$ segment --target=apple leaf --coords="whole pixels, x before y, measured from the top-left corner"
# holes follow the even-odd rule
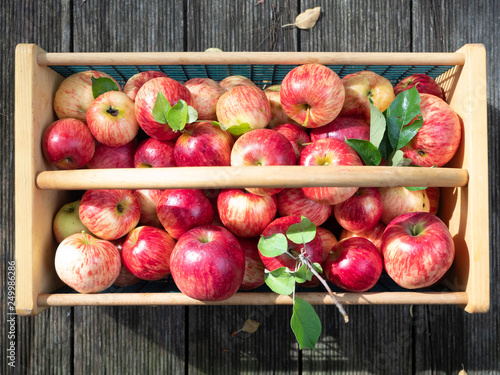
[[[179,131],[185,128],[188,118],[188,105],[184,100],[180,99],[173,107],[171,107],[166,116],[168,125],[175,131]]]
[[[311,241],[315,238],[316,234],[316,227],[310,220],[303,216],[302,215],[300,223],[297,223],[290,225],[286,232],[286,236],[293,242],[297,244],[305,244]]]
[[[312,279],[312,273],[309,269],[306,264],[302,264],[300,268],[293,273],[294,279],[295,277],[295,282],[299,283],[303,283],[307,281]]]
[[[191,106],[188,106],[188,117],[186,122],[188,123],[192,123],[196,121],[198,118],[198,113],[196,109]]]
[[[103,77],[97,78],[91,77],[92,87],[92,93],[95,100],[99,95],[100,95],[106,92],[111,91],[119,91],[117,84],[111,79],[107,77]]]
[[[411,164],[412,160],[404,157],[404,154],[402,150],[398,150],[389,156],[387,164],[389,166],[408,166]]]
[[[241,331],[249,333],[253,333],[256,332],[260,324],[256,321],[251,319],[247,319],[244,323],[243,328],[242,326]]]
[[[288,248],[288,242],[284,234],[280,233],[276,233],[272,235],[267,237],[262,236],[258,243],[258,248],[261,254],[266,257],[273,257],[281,255],[287,252]]]
[[[317,273],[323,273],[323,271],[322,267],[320,263],[313,263],[312,265],[314,269]]]
[[[378,148],[383,138],[386,131],[386,120],[383,113],[370,101],[369,106],[370,104],[370,142],[377,148]]]
[[[282,267],[270,272],[267,269],[265,272],[265,282],[268,287],[274,292],[278,294],[285,295],[289,295],[293,293],[295,285],[295,280],[294,276],[290,273],[286,267]]]
[[[294,298],[293,313],[291,320],[291,327],[299,344],[300,349],[307,348],[315,349],[315,345],[319,338],[322,328],[321,322],[316,312],[310,303],[300,298]]]
[[[167,115],[171,108],[170,104],[161,91],[159,91],[153,107],[152,112],[153,117],[158,123],[165,124],[167,123]]]
[[[368,141],[359,139],[346,139],[345,141],[348,145],[354,149],[363,160],[366,165],[371,165],[376,166],[380,164],[382,157],[380,152],[375,145]]]
[[[415,87],[411,89],[406,90],[397,95],[395,99],[391,103],[386,111],[387,128],[388,136],[391,145],[394,150],[398,150],[401,146],[401,142],[399,142],[401,135],[402,129],[418,116],[421,115],[420,102],[420,95]]]
[[[242,123],[242,124],[231,126],[227,128],[222,127],[224,131],[225,130],[226,130],[231,134],[235,136],[238,136],[243,134],[251,130],[252,129],[250,125],[247,123]]]
[[[423,124],[423,120],[421,115],[420,114],[418,119],[417,119],[409,125],[405,126],[401,131],[400,135],[396,149],[400,149],[408,144],[418,132],[421,128]]]
[[[407,190],[412,191],[416,191],[425,190],[428,188],[426,187],[405,187]]]

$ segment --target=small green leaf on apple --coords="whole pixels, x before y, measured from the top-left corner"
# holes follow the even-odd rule
[[[302,264],[293,274],[296,283],[303,283],[312,279],[312,273],[308,268],[306,264]]]
[[[382,159],[381,153],[374,144],[369,141],[358,139],[346,139],[345,142],[355,150],[362,159],[366,165],[371,165],[375,166],[379,165]]]
[[[239,136],[251,130],[252,129],[250,125],[247,123],[242,123],[242,124],[231,126],[225,129],[223,127],[223,129],[228,131],[231,134],[235,136]]]
[[[302,216],[300,222],[295,224],[290,225],[286,232],[286,236],[293,242],[297,244],[305,244],[311,241],[315,238],[316,234],[316,226],[306,217]]]
[[[184,100],[180,99],[175,105],[171,107],[166,116],[168,125],[173,129],[171,130],[178,131],[183,130],[187,122],[188,118],[188,105]]]
[[[283,254],[287,252],[288,248],[288,243],[287,239],[284,234],[280,233],[276,233],[271,236],[267,237],[262,236],[258,243],[258,248],[260,252],[263,256],[270,257],[275,257]]]
[[[115,81],[107,77],[100,77],[96,79],[95,77],[91,77],[92,87],[92,92],[94,99],[95,99],[102,94],[109,91],[119,91],[119,89]]]
[[[159,91],[153,107],[152,112],[153,117],[158,123],[165,124],[167,123],[167,115],[171,108],[170,104],[161,91]]]
[[[374,105],[371,100],[369,104],[370,106],[370,142],[377,148],[378,148],[383,139],[384,135],[386,131],[386,121],[383,113]]]
[[[266,285],[274,292],[278,294],[285,295],[289,295],[293,293],[295,285],[295,279],[292,273],[285,267],[282,267],[270,272],[266,270],[264,277]]]
[[[322,330],[321,322],[314,308],[306,301],[300,298],[294,298],[293,312],[291,320],[291,327],[299,344],[300,349],[307,348],[315,349],[315,345],[319,338]]]

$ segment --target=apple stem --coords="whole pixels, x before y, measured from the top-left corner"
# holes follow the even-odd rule
[[[316,271],[311,263],[308,259],[304,258],[304,260],[306,264],[311,271],[318,279],[323,285],[327,291],[334,302],[336,306],[342,315],[346,324],[349,322],[349,318],[345,310],[342,305],[335,296],[327,283],[321,275]]]

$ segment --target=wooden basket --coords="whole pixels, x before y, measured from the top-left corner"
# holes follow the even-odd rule
[[[16,49],[15,168],[15,208],[16,310],[19,315],[34,315],[51,306],[102,305],[193,305],[210,304],[191,299],[177,291],[146,292],[121,289],[90,295],[57,291],[63,284],[57,277],[54,267],[55,242],[52,232],[52,221],[57,210],[72,198],[72,191],[94,188],[188,188],[340,186],[442,186],[439,217],[448,225],[456,245],[455,262],[443,282],[446,288],[416,291],[375,289],[365,293],[336,293],[342,304],[448,304],[459,305],[469,312],[486,312],[489,308],[489,253],[486,60],[483,45],[466,45],[454,53],[262,53],[258,52],[228,53],[47,53],[34,44],[19,44]],[[52,103],[56,89],[65,76],[78,71],[93,69],[106,71],[121,82],[141,70],[163,70],[170,76],[181,81],[198,76],[206,76],[219,80],[229,75],[242,74],[261,84],[279,83],[286,73],[296,65],[311,62],[323,63],[336,71],[342,76],[352,71],[372,70],[389,78],[393,83],[412,72],[424,72],[436,77],[445,90],[448,102],[463,120],[463,137],[459,150],[452,161],[443,168],[364,167],[329,169],[327,175],[324,168],[299,166],[251,168],[243,169],[230,167],[200,168],[55,171],[44,159],[41,149],[41,140],[44,129],[55,119]],[[291,304],[291,298],[266,291],[260,292],[240,292],[228,300],[216,303],[230,305],[258,305]],[[313,304],[333,304],[326,292],[305,291],[298,294]]]

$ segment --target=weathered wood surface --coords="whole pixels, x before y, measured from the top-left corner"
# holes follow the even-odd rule
[[[1,83],[0,106],[1,193],[0,218],[1,225],[0,308],[2,319],[0,327],[0,374],[55,373],[67,374],[114,373],[221,374],[244,373],[357,373],[390,374],[436,373],[455,374],[464,369],[469,373],[491,374],[500,372],[500,345],[498,253],[499,215],[499,170],[500,75],[497,65],[500,54],[497,39],[499,34],[500,6],[496,0],[455,2],[407,0],[397,2],[358,0],[322,2],[323,12],[316,26],[312,30],[282,29],[280,25],[291,22],[300,11],[319,4],[309,0],[186,1],[76,0],[40,1],[17,0],[0,2]],[[226,51],[355,51],[452,52],[467,43],[485,43],[488,56],[488,112],[490,172],[491,309],[489,313],[470,315],[454,307],[348,306],[351,322],[345,326],[335,310],[328,306],[317,308],[323,324],[323,334],[316,351],[299,351],[289,327],[290,310],[287,306],[267,307],[104,307],[52,308],[35,317],[16,317],[16,368],[8,366],[8,325],[7,262],[14,259],[14,159],[14,50],[16,43],[34,43],[51,52],[130,51],[202,51],[209,47],[218,47]],[[247,317],[260,321],[257,333],[231,337],[231,332],[241,327]]]

